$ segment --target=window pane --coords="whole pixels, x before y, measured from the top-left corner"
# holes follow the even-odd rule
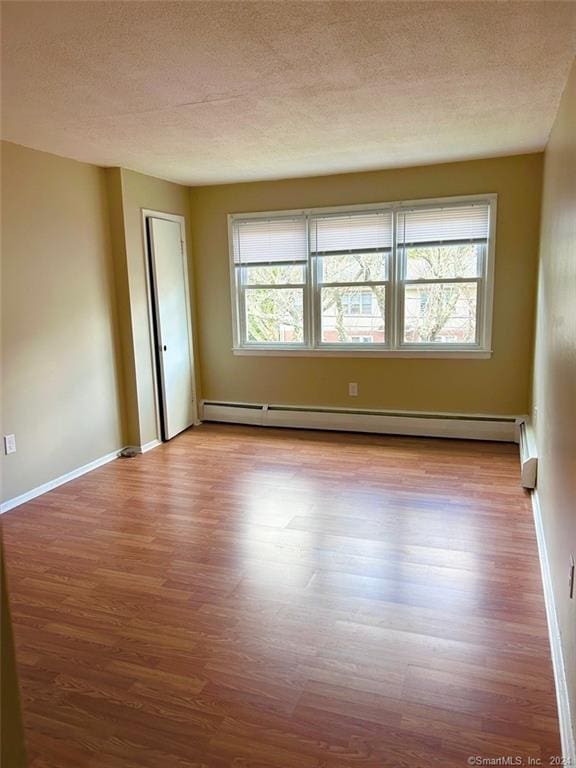
[[[362,290],[347,287],[337,288],[322,288],[322,308],[321,329],[322,343],[374,343],[381,344],[385,342],[385,286],[373,286]]]
[[[253,285],[262,284],[279,285],[287,283],[305,283],[305,266],[302,264],[285,264],[287,265],[246,267],[246,283]]]
[[[246,337],[248,342],[265,343],[303,343],[303,289],[280,289],[272,288],[264,289],[250,288],[245,291],[246,317]]]
[[[320,282],[353,282],[382,281],[387,280],[388,257],[387,253],[333,255],[319,257]]]
[[[404,341],[408,343],[443,343],[466,344],[475,342],[476,328],[477,283],[452,283],[450,284],[407,285],[405,289],[404,316]]]
[[[484,244],[467,244],[463,245],[442,245],[426,247],[412,247],[406,248],[406,279],[425,279],[478,277],[481,273]]]

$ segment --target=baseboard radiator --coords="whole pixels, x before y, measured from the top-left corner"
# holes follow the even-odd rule
[[[355,409],[308,407],[213,401],[203,401],[200,419],[204,421],[275,427],[362,432],[383,434],[515,442],[519,439],[518,427],[519,419],[514,416],[500,416],[365,410]]]
[[[521,483],[524,488],[533,489],[536,487],[538,461],[535,434],[531,422],[527,419],[522,419],[519,423],[519,440],[521,471]]]

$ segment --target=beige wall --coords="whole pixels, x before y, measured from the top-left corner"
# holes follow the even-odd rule
[[[122,191],[122,174],[120,168],[107,168],[105,171],[108,202],[110,233],[117,309],[118,344],[120,353],[123,387],[123,432],[125,445],[140,445],[139,423],[137,405],[137,387],[133,348],[133,339],[129,295],[128,268],[126,253],[124,214]]]
[[[530,155],[394,170],[323,177],[196,188],[191,190],[192,240],[197,288],[197,312],[202,321],[198,330],[202,396],[206,399],[298,404],[367,407],[435,411],[507,414],[526,413],[529,406],[533,315],[539,229],[542,155]],[[498,193],[493,355],[490,360],[241,357],[232,355],[232,326],[226,213],[365,203],[493,192]],[[359,397],[352,400],[346,395],[348,381],[359,382]]]
[[[573,726],[576,732],[576,599],[568,599],[568,571],[570,553],[576,554],[576,62],[565,91],[545,155],[541,247],[537,309],[537,329],[535,355],[533,416],[536,426],[539,459],[538,474],[538,491],[553,582],[571,702]]]
[[[109,169],[108,175],[111,209],[112,232],[119,289],[121,295],[119,305],[121,309],[120,324],[127,382],[126,390],[127,442],[132,445],[143,445],[158,438],[153,349],[150,327],[146,254],[142,218],[142,208],[180,215],[186,217],[187,240],[190,240],[189,217],[190,219],[188,188],[183,186],[123,169]]]
[[[2,379],[3,434],[15,433],[18,453],[3,457],[3,500],[9,499],[122,447],[121,384],[116,344],[114,291],[104,170],[95,167],[2,142]]]
[[[158,438],[149,314],[147,274],[141,208],[184,215],[189,239],[189,193],[185,187],[119,168],[103,169],[2,142],[2,417],[2,432],[16,434],[18,453],[2,457],[3,502],[127,445],[141,445]]]

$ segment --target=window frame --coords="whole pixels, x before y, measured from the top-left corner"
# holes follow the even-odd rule
[[[497,203],[497,193],[456,196],[377,203],[287,210],[230,213],[227,217],[228,231],[233,341],[232,352],[237,355],[365,357],[445,358],[449,359],[468,358],[485,359],[491,357]],[[404,298],[407,281],[404,277],[405,259],[398,255],[402,249],[397,242],[397,215],[407,209],[436,208],[443,205],[464,206],[472,203],[485,203],[489,208],[489,227],[483,262],[483,274],[474,278],[456,278],[454,282],[466,283],[476,282],[478,286],[476,325],[476,341],[472,344],[460,344],[441,342],[419,343],[403,342]],[[321,287],[335,286],[362,289],[371,286],[373,282],[325,284],[319,282],[319,258],[311,251],[310,222],[312,217],[328,214],[369,213],[376,211],[390,211],[392,219],[392,246],[388,256],[387,280],[373,283],[386,286],[385,343],[359,343],[321,342]],[[245,340],[245,299],[246,281],[238,279],[239,272],[245,268],[234,263],[233,225],[236,220],[289,217],[302,215],[306,223],[307,258],[304,267],[305,282],[301,285],[281,284],[269,286],[275,288],[303,288],[303,342],[294,344],[250,342]],[[425,284],[427,280],[409,280],[408,284],[420,283]],[[451,278],[434,281],[440,283],[450,283]]]

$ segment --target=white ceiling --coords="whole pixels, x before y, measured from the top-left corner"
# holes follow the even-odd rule
[[[3,2],[2,136],[10,141],[105,166],[119,165],[183,183],[200,184],[301,176],[419,164],[534,151],[544,147],[576,48],[576,2],[422,2],[291,0],[152,2]]]

